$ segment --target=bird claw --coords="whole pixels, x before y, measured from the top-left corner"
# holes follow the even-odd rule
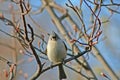
[[[50,67],[51,70],[53,67],[52,68],[53,62],[51,62]]]
[[[65,62],[63,60],[62,64],[65,65]]]

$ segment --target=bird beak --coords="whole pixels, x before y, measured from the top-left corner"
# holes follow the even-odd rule
[[[56,36],[53,36],[52,39],[55,40],[56,40]]]

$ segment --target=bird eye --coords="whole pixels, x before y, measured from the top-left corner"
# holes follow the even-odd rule
[[[56,40],[56,37],[52,37],[51,40]]]

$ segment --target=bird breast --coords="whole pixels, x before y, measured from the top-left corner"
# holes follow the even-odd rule
[[[58,62],[62,62],[66,56],[67,51],[66,50],[65,46],[62,40],[58,40],[56,41],[50,40],[49,42],[48,40],[47,51],[48,58],[51,62],[55,63]]]

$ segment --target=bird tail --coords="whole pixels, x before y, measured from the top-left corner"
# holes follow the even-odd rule
[[[60,80],[65,79],[67,78],[65,73],[64,70],[63,65],[59,65],[59,78]]]

